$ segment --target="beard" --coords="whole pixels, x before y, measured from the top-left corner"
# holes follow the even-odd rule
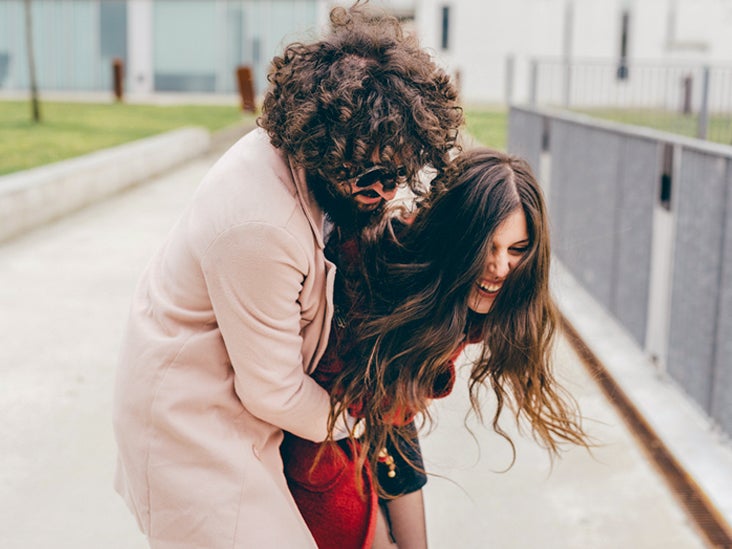
[[[385,206],[383,202],[377,207],[371,210],[362,210],[350,194],[341,191],[335,184],[316,175],[308,175],[307,179],[308,185],[316,201],[330,222],[347,234],[357,234],[379,222],[384,214]]]

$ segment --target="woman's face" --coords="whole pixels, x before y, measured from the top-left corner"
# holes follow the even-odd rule
[[[499,293],[506,278],[513,268],[518,264],[530,245],[526,219],[522,208],[516,208],[498,227],[494,233],[482,276],[475,282],[470,294],[468,304],[470,309],[479,314],[485,314],[489,312],[495,299]]]

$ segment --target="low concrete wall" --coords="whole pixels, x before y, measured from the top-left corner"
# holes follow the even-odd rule
[[[23,232],[53,220],[142,181],[209,150],[212,136],[203,128],[190,127],[181,129],[40,167],[0,177],[0,241],[6,240]]]

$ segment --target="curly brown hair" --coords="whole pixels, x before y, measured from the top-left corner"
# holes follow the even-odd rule
[[[463,122],[463,113],[458,104],[457,90],[446,73],[436,65],[414,37],[405,35],[397,19],[389,16],[369,17],[359,2],[349,9],[338,7],[330,12],[331,31],[325,38],[312,44],[294,43],[287,46],[283,54],[274,58],[268,77],[270,86],[266,94],[258,124],[267,131],[273,145],[285,151],[297,165],[302,166],[308,174],[330,182],[347,180],[370,165],[376,153],[382,165],[404,167],[408,176],[406,181],[413,190],[418,190],[416,174],[424,165],[440,169],[448,162],[450,151],[455,148],[459,128]]]

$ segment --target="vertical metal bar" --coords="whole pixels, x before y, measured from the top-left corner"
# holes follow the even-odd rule
[[[653,221],[647,314],[645,349],[661,374],[666,374],[668,365],[670,321],[672,302],[672,293],[675,245],[677,200],[680,183],[683,148],[679,145],[659,143],[659,176],[667,175],[669,187],[664,190],[663,178],[660,182],[656,202],[653,208]]]
[[[505,69],[505,101],[507,106],[511,106],[513,99],[514,80],[515,66],[515,57],[512,55],[508,55],[506,58]]]
[[[708,65],[703,67],[702,79],[701,102],[698,121],[698,126],[697,137],[701,139],[706,139],[708,128],[709,107],[710,79],[710,69]]]
[[[533,107],[537,107],[538,93],[538,62],[535,58],[530,61],[529,96],[529,104]]]
[[[571,96],[571,65],[572,47],[573,25],[573,17],[574,5],[573,0],[567,0],[565,7],[565,11],[563,45],[563,106],[569,109]]]

